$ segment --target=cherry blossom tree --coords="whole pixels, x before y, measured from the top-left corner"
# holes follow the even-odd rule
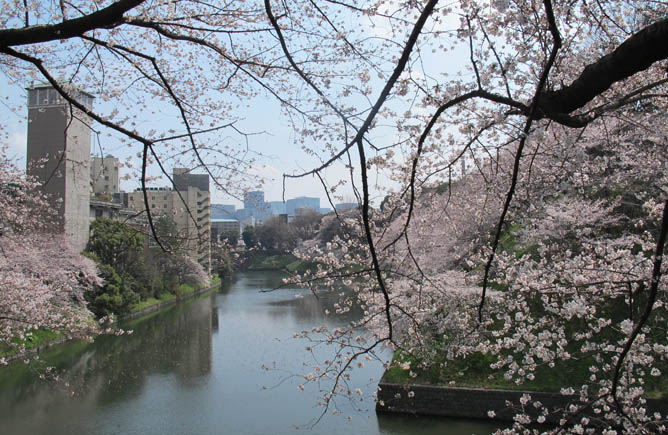
[[[145,184],[149,163],[162,168],[164,158],[187,155],[214,175],[220,188],[232,190],[230,178],[246,170],[246,148],[218,142],[220,131],[234,131],[233,109],[258,95],[278,100],[305,151],[320,158],[323,163],[310,171],[285,175],[290,178],[316,177],[331,198],[347,183],[360,203],[360,217],[341,216],[344,236],[313,246],[308,258],[321,264],[300,282],[336,287],[342,282],[354,290],[366,315],[349,329],[317,331],[342,349],[308,380],[335,379],[334,392],[344,391],[348,370],[386,343],[416,358],[425,366],[438,362],[441,354],[454,359],[477,354],[492,355],[493,367],[518,384],[531,381],[541,366],[559,366],[577,357],[590,365],[591,377],[577,385],[564,385],[564,392],[577,392],[557,431],[590,431],[590,409],[600,430],[635,432],[665,431],[663,415],[646,414],[646,389],[666,361],[664,250],[668,225],[665,168],[668,25],[665,2],[618,0],[603,2],[561,2],[524,0],[392,2],[380,0],[359,3],[322,0],[217,3],[123,0],[115,2],[82,1],[73,3],[6,2],[0,32],[0,68],[15,81],[47,80],[69,103],[99,124],[125,137],[141,158],[140,178]],[[136,122],[136,106],[153,116],[157,100],[168,102],[179,127]],[[104,112],[88,109],[72,98],[71,86],[83,86],[117,107]],[[381,211],[372,208],[376,174],[392,181]],[[348,180],[326,180],[323,171],[342,160],[352,173]],[[514,431],[542,418],[521,411],[521,402]],[[368,342],[354,328],[367,327],[376,335]],[[339,312],[350,310],[352,300],[340,303]],[[221,166],[207,164],[215,156]]]
[[[29,179],[4,157],[4,151],[0,160],[0,282],[0,344],[4,352],[20,356],[24,353],[26,344],[35,330],[42,329],[62,334],[68,338],[87,338],[98,329],[90,323],[92,316],[86,307],[82,292],[101,284],[95,264],[80,254],[74,243],[65,236],[49,233],[41,217],[48,216],[50,207],[45,197],[39,195],[38,184]],[[6,364],[6,358],[0,358],[0,364]]]
[[[563,368],[572,359],[588,362],[591,376],[575,385],[563,385],[563,393],[576,393],[572,405],[563,411],[559,430],[598,430],[649,433],[665,430],[665,415],[646,413],[645,390],[660,374],[666,360],[664,256],[668,209],[666,200],[664,136],[665,114],[665,48],[657,49],[666,35],[665,7],[641,2],[613,2],[594,7],[546,2],[464,2],[440,8],[436,1],[416,6],[410,14],[388,13],[396,29],[408,28],[406,42],[397,45],[395,68],[376,99],[363,113],[367,116],[330,161],[345,156],[350,149],[358,150],[362,217],[358,227],[366,242],[340,240],[313,249],[310,256],[322,266],[300,278],[303,284],[317,282],[336,287],[333,278],[348,276],[346,284],[355,288],[367,316],[360,324],[376,330],[376,339],[366,345],[352,339],[354,330],[325,331],[325,341],[343,343],[349,350],[331,361],[324,373],[337,372],[337,385],[356,359],[386,342],[419,360],[423,367],[442,362],[438,357],[465,358],[475,353],[494,356],[490,369],[502,369],[504,377],[519,384],[535,379],[538,366]],[[468,74],[444,79],[431,75],[422,50],[431,49],[445,58],[445,49],[469,48]],[[389,168],[402,185],[378,215],[370,208],[369,171],[373,168]],[[325,91],[315,83],[314,74],[291,58],[288,45],[281,37],[284,28],[264,3],[293,70],[325,101]],[[397,125],[395,143],[381,148],[372,141],[371,128],[379,124]],[[448,42],[438,27],[439,16],[455,13],[460,20]],[[515,431],[556,411],[536,405],[542,415],[517,412]],[[401,99],[411,109],[401,116],[392,110]],[[300,176],[319,174],[329,161],[321,167]],[[474,164],[460,171],[464,157]],[[352,302],[345,301],[338,311],[345,312]],[[398,149],[406,158],[395,157]]]

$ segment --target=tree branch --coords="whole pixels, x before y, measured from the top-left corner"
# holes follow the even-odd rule
[[[0,47],[8,47],[47,42],[57,40],[62,40],[80,36],[89,31],[101,28],[113,28],[123,24],[123,15],[146,0],[120,0],[105,8],[85,16],[61,22],[57,24],[32,26],[18,29],[8,29],[0,30]]]
[[[544,116],[557,120],[552,115],[570,113],[582,107],[606,90],[612,85],[650,67],[655,62],[668,58],[668,18],[664,18],[643,29],[631,36],[612,52],[586,67],[579,77],[569,85],[557,91],[543,91],[540,96],[539,108]]]

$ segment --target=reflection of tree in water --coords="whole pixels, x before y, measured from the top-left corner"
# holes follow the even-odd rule
[[[80,413],[84,404],[92,406],[120,401],[140,394],[150,375],[173,375],[180,384],[186,386],[196,383],[199,377],[210,375],[212,366],[212,342],[211,337],[214,320],[212,313],[212,296],[178,305],[167,311],[123,326],[128,329],[133,329],[133,334],[121,337],[101,336],[83,350],[81,344],[68,345],[44,355],[43,359],[64,374],[65,379],[52,390],[45,391],[44,383],[31,374],[27,367],[19,366],[14,369],[14,376],[18,375],[21,383],[20,387],[11,389],[11,398],[1,391],[0,403],[9,405],[0,407],[0,421],[4,412],[13,413],[10,404],[20,402],[34,404],[36,400],[45,402],[53,399],[54,394],[66,397],[66,383],[70,383],[68,389],[75,392],[75,396],[83,399],[76,405]]]
[[[336,309],[336,304],[342,300],[342,296],[337,292],[320,292],[315,294],[299,289],[289,288],[294,291],[294,295],[287,295],[286,299],[269,303],[272,308],[266,311],[268,316],[273,317],[285,316],[287,313],[301,321],[306,321],[317,325],[323,322],[323,319],[327,320],[327,323],[334,322],[338,324],[343,324],[360,318],[361,312],[360,306],[354,305],[347,313],[335,315]],[[303,294],[303,297],[296,298],[293,296]],[[329,316],[325,315],[325,309],[331,314]]]
[[[276,271],[264,271],[259,274],[239,274],[235,283],[235,287],[239,286],[243,288],[263,290],[269,290],[283,286],[283,280],[286,276],[284,272]]]
[[[285,285],[282,279],[288,276],[283,272],[277,271],[269,271],[254,275],[241,275],[238,281],[243,283],[243,287],[254,288],[258,291],[275,291],[280,299],[268,303],[272,308],[266,312],[269,317],[282,317],[288,315],[302,321],[309,321],[315,325],[322,323],[323,319],[340,324],[346,323],[361,318],[362,311],[358,305],[354,304],[347,313],[336,315],[337,303],[350,296],[348,289],[342,284],[329,290],[315,288],[310,290],[298,288],[293,285]],[[333,314],[329,316],[325,316],[325,310]]]

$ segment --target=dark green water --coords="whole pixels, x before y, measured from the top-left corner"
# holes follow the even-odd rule
[[[0,434],[373,434],[489,434],[495,427],[475,422],[376,415],[371,395],[383,371],[380,363],[370,363],[352,373],[350,388],[365,391],[364,401],[337,400],[339,415],[327,414],[311,428],[323,411],[315,405],[320,394],[317,384],[309,384],[303,392],[298,387],[304,379],[295,375],[307,373],[315,361],[304,340],[292,338],[293,333],[327,323],[331,328],[351,320],[325,317],[324,312],[334,302],[326,298],[315,298],[308,291],[290,288],[267,292],[259,290],[275,288],[280,282],[281,275],[273,272],[253,272],[238,275],[236,280],[215,293],[176,306],[123,326],[134,331],[132,335],[119,337],[101,336],[92,344],[80,343],[62,346],[42,356],[62,374],[61,382],[41,381],[34,370],[20,363],[0,369]],[[318,349],[318,355],[331,356],[332,349]],[[276,369],[267,371],[260,368],[263,364]]]

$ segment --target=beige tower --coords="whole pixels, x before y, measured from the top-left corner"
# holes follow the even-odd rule
[[[119,174],[120,164],[120,160],[112,156],[109,155],[105,157],[93,157],[90,174],[93,193],[98,194],[108,194],[119,193],[120,178]]]
[[[84,248],[88,238],[89,221],[90,163],[91,132],[87,116],[69,105],[51,85],[39,85],[28,89],[27,171],[28,174],[37,178],[42,184],[44,193],[49,195],[51,205],[56,211],[56,218],[51,229],[57,232],[63,232],[72,237],[80,248]],[[93,96],[83,92],[75,92],[74,97],[86,107],[92,108]]]
[[[176,202],[182,210],[187,207],[190,213],[183,212],[175,216],[177,226],[187,234],[191,244],[192,255],[208,271],[210,270],[211,256],[211,226],[209,180],[209,176],[205,174],[192,174],[187,168],[173,168],[173,179],[174,191],[180,193],[180,201]]]

